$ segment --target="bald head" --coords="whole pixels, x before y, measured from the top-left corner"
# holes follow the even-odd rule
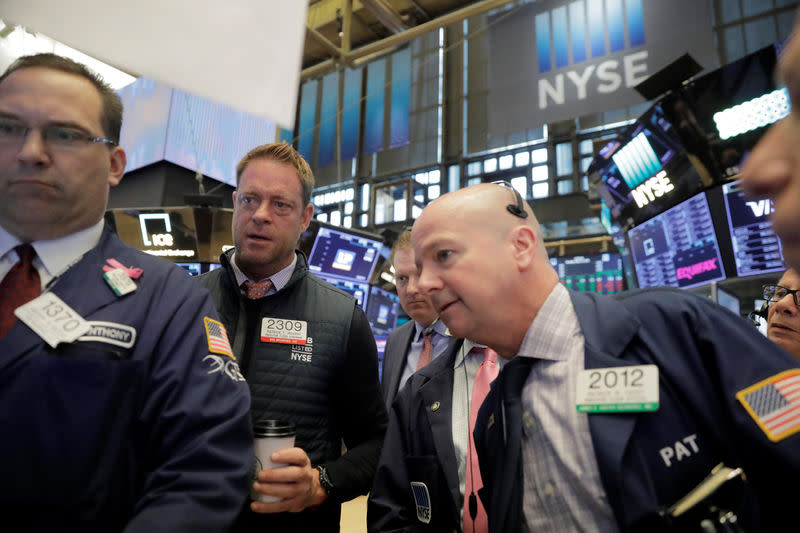
[[[495,184],[486,183],[465,188],[442,196],[427,206],[419,218],[419,222],[445,212],[449,218],[455,217],[459,219],[461,223],[473,223],[481,229],[499,237],[506,234],[514,228],[521,225],[529,227],[535,233],[541,251],[546,259],[546,250],[543,243],[540,225],[527,202],[522,202],[523,209],[528,214],[528,218],[521,218],[508,211],[507,206],[517,206],[517,199],[515,193],[509,188]]]
[[[506,207],[518,205],[513,190],[494,184],[481,184],[444,195],[427,206],[415,223],[412,232],[412,244],[420,274],[419,286],[422,291],[429,295],[440,317],[456,336],[468,338],[487,345],[507,357],[514,356],[530,323],[559,279],[548,260],[539,224],[529,206],[522,202],[528,217],[522,218],[511,213]]]

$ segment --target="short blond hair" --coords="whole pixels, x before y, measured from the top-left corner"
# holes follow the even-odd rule
[[[315,185],[315,180],[311,168],[301,155],[289,144],[285,141],[263,145],[252,149],[241,159],[236,168],[237,186],[241,176],[247,165],[254,160],[263,159],[272,160],[291,165],[296,171],[302,187],[302,197],[303,205],[309,204],[311,200],[311,195]]]
[[[390,253],[389,261],[392,266],[394,266],[394,260],[396,253],[402,251],[413,250],[411,242],[411,229],[405,229],[398,237],[395,242]]]

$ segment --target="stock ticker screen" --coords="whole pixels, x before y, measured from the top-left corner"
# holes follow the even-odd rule
[[[571,290],[604,294],[618,292],[623,290],[623,269],[620,254],[616,253],[604,253],[596,255],[581,255],[566,257],[551,257],[550,262],[558,273],[560,282]]]
[[[668,286],[687,288],[725,279],[720,252],[707,199],[705,193],[700,193],[629,230],[628,235],[639,287]]]
[[[369,281],[383,245],[381,241],[371,239],[356,234],[325,227],[320,227],[309,257],[309,268],[312,273],[324,276],[329,276],[367,283]]]
[[[723,184],[722,188],[737,275],[745,276],[784,270],[782,248],[779,238],[772,229],[772,223],[768,218],[773,209],[771,200],[749,200],[744,195],[739,180]]]
[[[355,298],[359,306],[366,311],[367,307],[367,300],[369,292],[369,285],[365,283],[361,283],[348,280],[340,279],[322,275],[319,275],[318,277],[338,288],[346,292]]]
[[[398,295],[375,286],[370,286],[369,304],[366,312],[369,323],[374,334],[389,334],[395,327],[400,311],[400,301]]]

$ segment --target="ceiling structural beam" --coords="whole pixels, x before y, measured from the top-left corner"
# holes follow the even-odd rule
[[[409,28],[400,15],[391,5],[387,4],[382,0],[361,0],[362,4],[376,17],[381,24],[395,34],[401,33]]]
[[[336,46],[323,35],[307,24],[306,30],[311,37],[318,43],[322,45],[334,58],[344,59],[344,54],[343,50]]]
[[[439,17],[420,25],[412,27],[402,32],[358,48],[344,55],[344,63],[350,64],[358,59],[374,55],[379,52],[391,50],[419,36],[479,14],[513,3],[508,0],[483,0]],[[337,68],[337,64],[332,58],[307,68],[301,72],[301,80],[326,74]]]
[[[344,59],[350,51],[351,47],[351,34],[353,15],[353,0],[344,0],[344,10],[342,24],[341,48]]]

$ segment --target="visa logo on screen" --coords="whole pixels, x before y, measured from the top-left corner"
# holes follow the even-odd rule
[[[645,41],[642,0],[578,0],[535,16],[536,55],[540,74],[545,74],[554,70],[586,63],[583,67],[562,71],[552,76],[541,76],[538,81],[538,109],[544,109],[553,104],[560,105],[565,103],[568,90],[571,97],[584,100],[594,94],[607,94],[617,91],[623,84],[630,88],[647,78],[647,49],[623,55],[620,60],[616,58],[599,61],[595,59],[644,45]]]

